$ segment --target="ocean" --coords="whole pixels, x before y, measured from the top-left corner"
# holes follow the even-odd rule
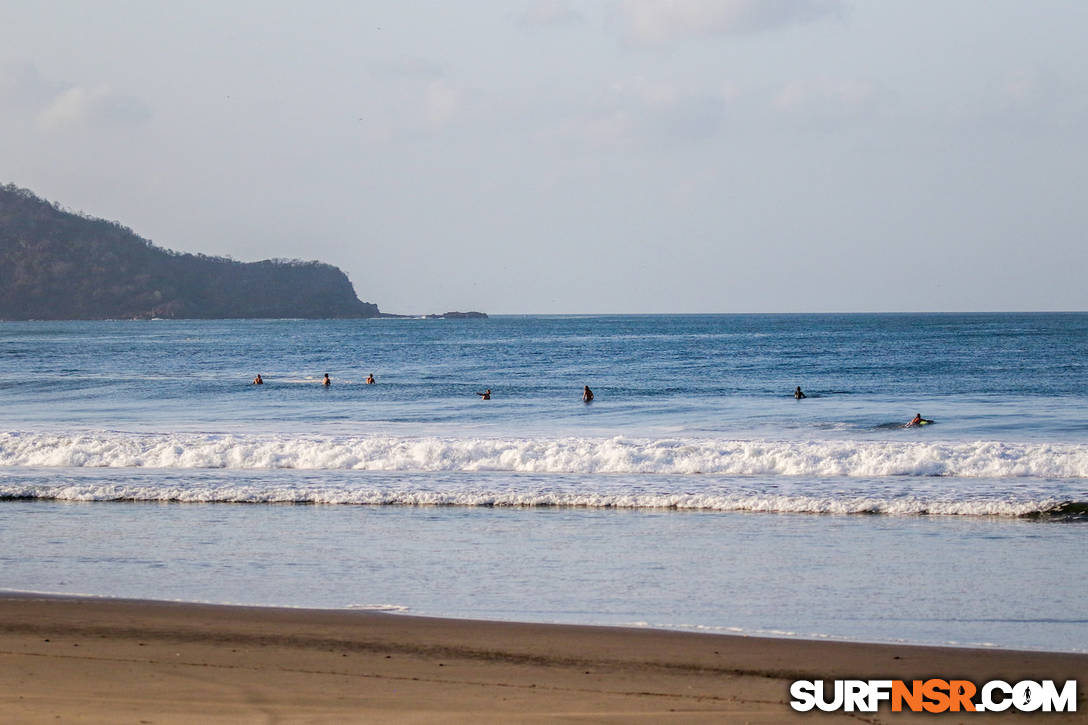
[[[497,316],[484,320],[381,319],[365,320],[6,322],[0,330],[0,589],[38,592],[298,607],[374,609],[436,616],[634,626],[758,635],[1087,652],[1088,625],[1088,313],[588,316]],[[580,401],[585,384],[596,394],[591,405]],[[933,423],[905,428],[916,413]]]

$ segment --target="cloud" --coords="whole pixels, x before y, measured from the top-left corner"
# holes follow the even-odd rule
[[[59,86],[46,80],[34,65],[27,63],[10,63],[0,67],[0,103],[3,103],[3,109],[9,113],[15,110],[19,110],[35,112],[44,106],[60,90]]]
[[[451,129],[469,122],[479,100],[474,90],[459,79],[457,71],[437,62],[417,57],[405,57],[373,63],[370,67],[371,83],[360,86],[357,104],[364,123],[359,125],[359,132],[368,143],[382,144],[397,139],[416,138]]]
[[[551,136],[564,145],[572,145],[576,147],[586,146],[597,149],[624,146],[633,142],[634,119],[629,112],[621,108],[615,107],[599,109],[576,118],[569,119],[559,124],[552,134],[542,134],[542,137]]]
[[[390,76],[400,78],[416,78],[431,79],[443,77],[446,72],[444,67],[439,63],[424,58],[414,57],[404,57],[393,59],[389,59],[374,63],[371,69],[377,74],[383,76]]]
[[[983,125],[988,128],[1024,132],[1028,129],[1083,127],[1088,111],[1088,103],[1082,90],[1082,85],[1044,67],[1028,67],[1009,70],[982,83],[971,92],[963,92],[949,108],[960,122]]]
[[[1021,68],[1007,73],[994,82],[991,91],[998,101],[1012,108],[1023,109],[1052,105],[1055,100],[1060,98],[1067,93],[1055,75],[1041,68]]]
[[[821,121],[831,121],[854,117],[872,111],[879,101],[876,87],[869,81],[857,79],[821,79],[789,82],[779,89],[772,98],[772,106],[782,114],[790,117]]]
[[[662,45],[691,37],[757,33],[842,15],[846,8],[844,0],[622,0],[618,10],[626,39],[634,44],[651,46]]]
[[[569,3],[564,0],[534,0],[522,12],[519,19],[522,25],[529,27],[545,27],[574,24],[583,20],[582,15],[572,8]]]
[[[852,126],[889,110],[889,91],[873,81],[856,78],[821,78],[791,81],[776,87],[744,88],[725,82],[704,86],[698,83],[672,82],[635,78],[614,84],[608,91],[577,105],[584,110],[580,115],[568,118],[550,135],[562,144],[603,149],[666,149],[704,144],[719,139],[759,138],[786,128],[808,128],[822,130]]]
[[[589,104],[588,112],[563,124],[557,135],[565,141],[599,147],[627,147],[645,145],[652,147],[696,142],[718,135],[737,96],[735,89],[725,87],[718,89],[694,89],[671,84],[636,79],[612,86],[609,92]]]
[[[454,120],[460,110],[462,99],[462,91],[445,81],[436,81],[429,84],[424,93],[424,105],[427,122],[434,126],[444,126]]]
[[[675,85],[656,83],[644,83],[633,89],[628,104],[640,120],[640,126],[643,132],[660,140],[687,142],[712,137],[718,132],[725,116],[727,104],[733,99],[732,91],[681,88]]]
[[[37,115],[37,120],[40,127],[47,130],[55,130],[78,126],[120,126],[141,124],[149,119],[151,114],[147,106],[137,98],[116,92],[107,86],[85,87],[77,86],[66,89],[55,95]]]
[[[52,131],[78,126],[129,126],[144,123],[152,115],[146,104],[138,98],[118,92],[105,85],[91,86],[67,86],[49,79],[42,75],[32,63],[13,63],[0,67],[0,107],[8,118],[16,117],[34,123],[41,130]]]

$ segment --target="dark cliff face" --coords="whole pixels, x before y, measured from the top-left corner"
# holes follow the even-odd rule
[[[243,263],[227,259],[177,253],[154,246],[120,224],[66,212],[26,191],[10,185],[0,188],[0,319],[117,319],[154,317],[169,318],[322,318],[375,317],[380,314],[376,305],[359,301],[347,276],[336,267],[318,262],[274,261]]]

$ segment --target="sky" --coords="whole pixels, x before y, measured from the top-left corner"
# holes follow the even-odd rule
[[[120,222],[161,247],[251,261],[270,258],[319,259],[344,269],[361,299],[402,315],[473,309],[498,314],[1087,310],[1088,297],[1088,3],[1071,0],[584,0],[310,0],[5,0],[0,6],[0,183],[14,183],[73,210]]]

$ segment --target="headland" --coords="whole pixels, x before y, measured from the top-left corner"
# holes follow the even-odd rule
[[[195,319],[282,318],[370,318],[384,316],[376,304],[360,301],[347,275],[335,266],[316,261],[273,259],[246,263],[227,258],[177,252],[154,245],[122,224],[70,211],[10,184],[0,187],[0,320]]]

